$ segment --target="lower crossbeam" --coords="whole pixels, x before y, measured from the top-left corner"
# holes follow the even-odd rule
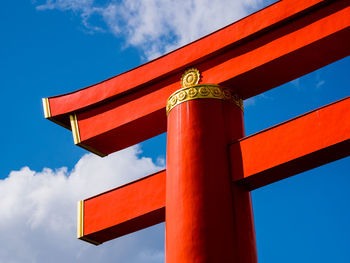
[[[237,176],[232,178],[233,184],[243,186],[242,190],[250,191],[280,180],[350,155],[350,96],[339,101],[315,110],[270,128],[244,138],[230,145],[231,168]],[[164,170],[139,180],[87,199],[81,202],[78,229],[78,238],[87,241],[96,245],[104,242],[165,221],[165,195],[166,171]]]

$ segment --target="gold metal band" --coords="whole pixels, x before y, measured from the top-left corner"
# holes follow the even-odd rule
[[[73,115],[70,115],[71,128],[73,136],[74,144],[75,144],[80,147],[97,155],[101,157],[104,157],[108,155],[106,154],[105,154],[89,146],[82,143],[81,142],[79,127],[77,118],[76,114],[71,114]]]
[[[78,202],[78,207],[77,205],[78,210],[77,219],[77,238],[84,241],[88,242],[95,245],[100,245],[101,243],[90,239],[85,237],[84,236],[84,200],[82,200]]]
[[[84,212],[84,201],[82,200],[78,202],[77,207],[77,238],[79,239],[84,236],[83,230],[83,226],[84,220],[83,222]]]
[[[80,137],[79,127],[78,124],[76,114],[71,114],[73,115],[70,115],[71,128],[73,136],[74,142],[74,144],[79,144],[81,142]]]
[[[50,118],[51,116],[50,106],[48,98],[42,98],[43,107],[44,113],[45,118]]]
[[[167,116],[171,110],[178,105],[182,103],[190,100],[206,98],[223,100],[234,104],[240,108],[243,112],[243,101],[238,95],[234,94],[231,90],[227,88],[223,88],[218,85],[212,84],[201,84],[182,88],[175,92],[168,98],[166,108]]]

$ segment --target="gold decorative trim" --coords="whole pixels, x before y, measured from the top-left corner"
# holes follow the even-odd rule
[[[80,200],[82,201],[78,201],[77,210],[77,238],[79,239],[84,236],[84,230],[83,226],[84,222],[84,200]]]
[[[74,144],[79,144],[81,142],[80,137],[79,128],[76,114],[72,114],[71,116],[70,114],[70,119],[72,134],[73,134]]]
[[[212,84],[201,84],[197,85],[183,88],[175,92],[168,98],[166,108],[167,116],[171,110],[178,105],[184,102],[196,99],[207,98],[223,100],[234,104],[240,108],[243,112],[243,101],[238,95],[234,94],[231,90],[227,88],[223,88],[218,85]]]
[[[77,210],[77,238],[84,241],[88,242],[95,245],[100,245],[101,243],[90,239],[85,237],[84,236],[84,200],[82,200],[78,202]]]
[[[48,98],[42,98],[43,107],[44,113],[45,118],[51,118],[51,114],[49,101]]]
[[[106,154],[105,154],[89,146],[82,143],[81,142],[79,127],[77,118],[76,114],[71,114],[70,117],[71,128],[73,136],[74,144],[80,147],[97,155],[101,157],[104,157],[108,155]]]
[[[187,70],[186,70],[182,76],[181,81],[181,85],[183,88],[193,86],[198,84],[200,80],[201,75],[200,74],[199,70],[195,68],[191,68]]]

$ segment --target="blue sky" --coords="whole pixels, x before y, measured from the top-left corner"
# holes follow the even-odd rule
[[[255,0],[245,1],[213,0],[169,1],[139,1],[136,6],[134,1],[97,1],[89,0],[31,1],[3,1],[0,11],[1,28],[0,59],[1,92],[3,101],[0,105],[3,115],[1,134],[3,152],[0,164],[0,240],[0,262],[112,262],[163,262],[164,224],[110,242],[96,248],[75,239],[75,205],[77,200],[116,186],[162,168],[164,164],[166,144],[165,134],[103,159],[89,155],[84,150],[74,146],[71,132],[43,118],[41,98],[69,92],[95,83],[139,65],[147,60],[206,34],[254,11],[272,2]],[[350,262],[348,237],[350,233],[349,191],[350,181],[350,159],[346,158],[252,192],[258,246],[259,262]],[[250,134],[350,95],[350,83],[349,79],[350,59],[346,58],[324,68],[247,101],[245,111],[246,134]],[[203,16],[213,17],[216,11],[223,15],[212,20],[195,18]],[[186,17],[186,12],[176,12],[177,8],[183,8],[191,13],[192,17]]]

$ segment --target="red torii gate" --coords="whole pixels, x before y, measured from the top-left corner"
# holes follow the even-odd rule
[[[45,117],[73,131],[74,143],[101,156],[117,151],[167,131],[167,168],[162,171],[80,202],[78,221],[78,238],[96,244],[166,221],[166,262],[257,262],[250,191],[268,184],[324,164],[350,155],[350,97],[341,100],[247,137],[244,137],[242,100],[259,94],[349,55],[350,51],[350,1],[283,0],[205,37],[146,64],[97,84],[68,94],[43,99]]]

